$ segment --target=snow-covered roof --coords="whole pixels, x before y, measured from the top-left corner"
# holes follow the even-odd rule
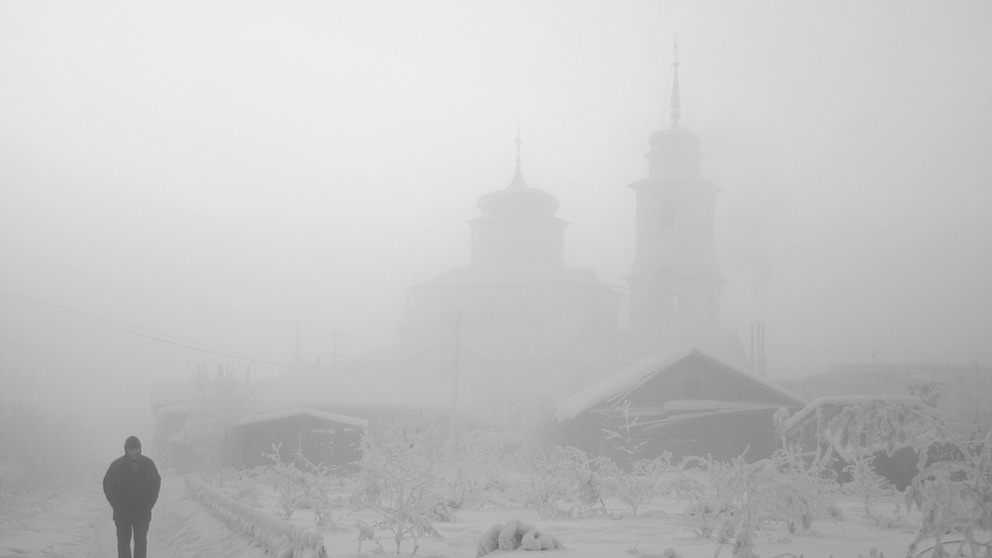
[[[719,360],[704,353],[693,347],[689,346],[671,351],[658,353],[643,358],[623,368],[614,374],[588,387],[557,403],[555,415],[559,422],[573,418],[600,402],[630,393],[642,385],[653,376],[668,369],[678,362],[694,354],[710,360],[730,372],[741,376],[750,381],[761,385],[799,406],[805,405],[806,401],[797,395],[779,386]]]
[[[289,408],[250,415],[243,417],[237,421],[237,425],[241,426],[282,419],[300,415],[308,415],[316,418],[339,423],[352,425],[363,428],[367,428],[368,424],[367,420],[334,413],[307,408]]]
[[[916,396],[897,394],[890,395],[845,395],[823,396],[814,399],[801,409],[784,420],[781,425],[782,432],[788,432],[798,425],[807,417],[815,413],[817,409],[826,406],[837,406],[844,407],[856,405],[873,400],[882,400],[894,405],[900,405],[923,410],[930,409]]]

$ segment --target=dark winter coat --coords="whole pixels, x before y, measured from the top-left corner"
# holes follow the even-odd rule
[[[131,460],[126,454],[112,462],[103,480],[104,492],[113,509],[113,520],[150,520],[152,509],[158,499],[161,483],[161,477],[153,460],[141,454],[136,460]]]

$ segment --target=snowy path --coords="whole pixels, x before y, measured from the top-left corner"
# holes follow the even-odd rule
[[[51,557],[116,558],[116,541],[111,512],[98,483],[87,484],[53,495],[48,498],[37,497],[23,503],[20,509],[4,518],[4,522],[0,527],[0,558]]]
[[[0,558],[117,558],[116,537],[110,508],[106,502],[99,483],[93,482],[44,498],[37,498],[25,503],[17,513],[5,517],[0,525]],[[232,533],[186,496],[182,478],[169,476],[164,478],[159,502],[155,508],[149,536],[148,552],[149,558],[195,558],[200,557],[227,558],[261,558],[266,554],[245,539]]]

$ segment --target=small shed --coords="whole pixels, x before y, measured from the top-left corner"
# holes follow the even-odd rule
[[[323,464],[333,468],[348,467],[360,458],[360,440],[368,425],[367,420],[335,413],[306,408],[291,408],[250,415],[241,418],[229,433],[231,459],[235,465],[250,468],[274,463],[265,455],[274,453],[274,446],[279,445],[281,459],[285,462],[291,462],[296,452],[313,464]]]
[[[804,399],[764,379],[708,355],[693,347],[660,353],[638,360],[608,377],[557,403],[555,413],[563,442],[593,453],[606,455],[617,454],[617,440],[607,440],[604,431],[608,430],[622,434],[628,430],[634,442],[645,442],[639,457],[655,457],[667,451],[677,458],[693,455],[727,459],[743,454],[748,462],[766,458],[778,447],[773,417],[777,410],[784,407],[794,412],[807,404]]]

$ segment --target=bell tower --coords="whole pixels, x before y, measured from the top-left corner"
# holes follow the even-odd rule
[[[720,189],[702,176],[700,142],[696,135],[681,126],[678,48],[677,42],[674,47],[673,78],[670,105],[670,124],[649,135],[648,176],[631,184],[636,196],[635,258],[629,278],[630,290],[630,330],[634,337],[652,345],[674,345],[689,344],[709,347],[715,340],[721,325],[720,313],[722,280],[716,255],[715,234],[715,195]]]

